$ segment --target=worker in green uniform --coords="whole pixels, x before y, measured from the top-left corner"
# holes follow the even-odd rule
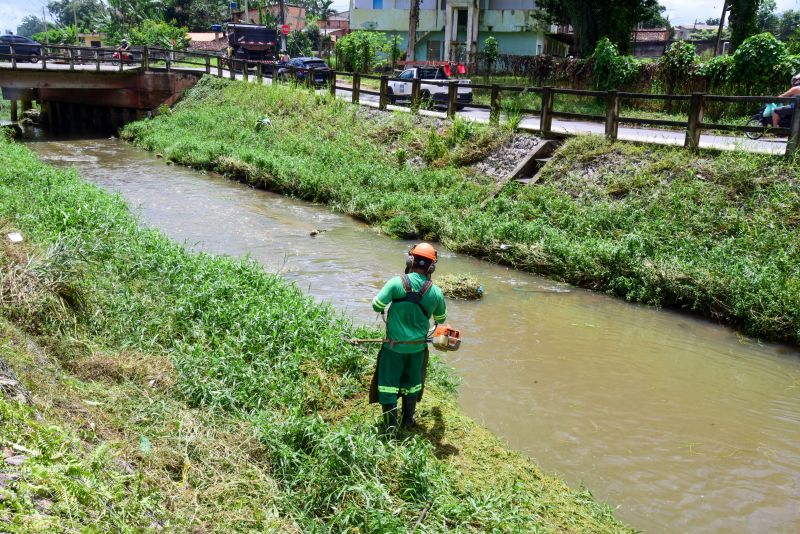
[[[388,434],[395,434],[398,428],[397,409],[398,396],[402,396],[402,428],[414,427],[417,400],[421,397],[424,385],[428,356],[427,340],[431,316],[438,324],[446,319],[446,305],[441,289],[432,283],[430,278],[436,267],[438,255],[434,247],[427,243],[420,243],[409,252],[405,274],[390,279],[372,301],[372,307],[377,312],[383,313],[389,308],[386,324],[386,337],[379,354],[370,394],[370,402],[378,402],[382,405],[384,423]]]

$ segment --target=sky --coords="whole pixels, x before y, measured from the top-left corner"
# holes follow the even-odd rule
[[[719,17],[722,6],[722,0],[661,0],[661,3],[667,7],[667,13],[673,25],[688,24],[696,20],[704,21],[708,18]],[[17,26],[25,15],[32,14],[41,17],[42,7],[47,4],[46,0],[0,0],[0,29],[4,34],[6,30],[15,31]],[[790,9],[800,9],[800,0],[776,0],[778,12]],[[349,0],[335,0],[333,6],[336,10],[346,10],[349,6]]]

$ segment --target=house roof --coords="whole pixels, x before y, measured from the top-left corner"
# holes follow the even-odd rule
[[[643,29],[635,30],[633,38],[633,42],[653,42],[668,41],[670,36],[669,30],[666,28],[657,28],[653,29]]]
[[[719,26],[718,25],[700,24],[693,24],[691,25],[682,25],[676,26],[676,29],[681,30],[695,31],[710,30],[717,30]]]

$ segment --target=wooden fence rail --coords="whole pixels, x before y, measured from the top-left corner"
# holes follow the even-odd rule
[[[485,90],[490,92],[489,104],[458,102],[458,80],[424,81],[425,85],[446,88],[446,99],[435,102],[428,95],[428,102],[424,102],[421,80],[413,80],[408,104],[414,113],[424,105],[443,104],[449,118],[455,117],[457,110],[465,106],[489,111],[490,122],[497,123],[503,110],[503,97],[518,94],[534,94],[540,96],[540,109],[522,109],[517,111],[538,117],[540,134],[544,136],[569,135],[553,132],[552,121],[554,117],[596,122],[604,125],[605,136],[611,140],[617,140],[620,124],[685,129],[684,147],[697,150],[703,129],[738,133],[765,132],[765,127],[709,123],[702,119],[709,103],[737,104],[764,104],[768,103],[795,104],[790,128],[769,128],[770,133],[787,136],[786,157],[793,157],[800,152],[800,98],[784,98],[768,96],[730,96],[699,93],[680,95],[570,89],[566,88],[471,84],[472,90]],[[67,65],[70,71],[88,64],[98,71],[109,63],[121,72],[141,70],[187,71],[236,79],[239,74],[244,81],[249,81],[251,68],[257,83],[263,83],[263,79],[296,83],[301,77],[309,88],[317,88],[316,71],[283,66],[270,62],[225,57],[209,52],[178,51],[155,47],[138,47],[130,50],[131,57],[127,62],[114,57],[115,49],[52,45],[41,45],[40,68],[44,70],[53,69],[55,65]],[[362,95],[377,96],[378,109],[387,109],[390,104],[398,104],[395,95],[391,94],[389,82],[399,80],[395,77],[331,70],[325,72],[325,84],[332,97],[338,92],[349,92],[352,104],[362,103]],[[687,121],[620,116],[621,100],[646,100],[666,102],[689,102]],[[599,100],[605,103],[605,113],[601,115],[559,111],[555,105],[559,95]],[[11,62],[11,69],[20,69],[20,63],[30,59],[30,54],[17,53],[12,45],[8,54],[0,54],[0,62]],[[362,80],[378,80],[377,90],[362,87]],[[349,78],[350,86],[338,83]]]

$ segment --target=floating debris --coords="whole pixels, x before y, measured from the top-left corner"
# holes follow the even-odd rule
[[[441,288],[445,296],[451,298],[469,300],[476,300],[482,298],[484,291],[483,287],[477,279],[470,274],[448,274],[439,278],[436,282]]]

